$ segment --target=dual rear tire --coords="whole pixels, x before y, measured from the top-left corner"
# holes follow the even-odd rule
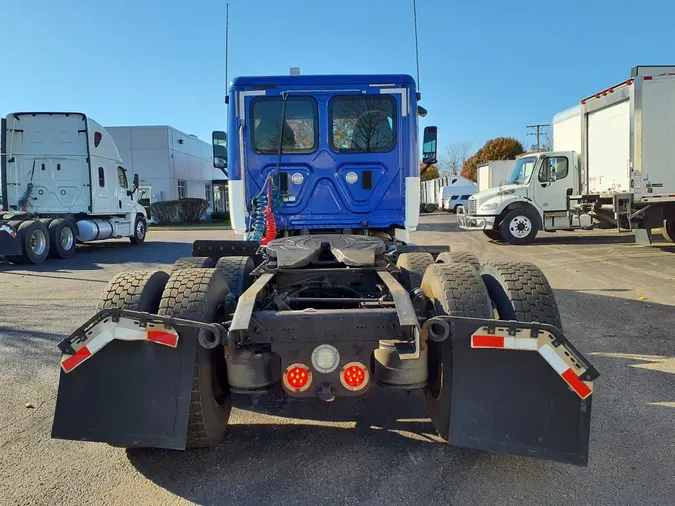
[[[533,264],[517,262],[483,264],[478,271],[468,263],[436,263],[428,268],[423,277],[421,288],[428,300],[428,316],[446,315],[476,318],[512,320],[523,322],[538,322],[550,324],[562,329],[559,311],[550,285],[541,271]],[[428,413],[437,432],[445,439],[449,438],[453,365],[452,341],[450,337],[443,342],[428,341],[428,386],[425,394]]]
[[[170,275],[162,271],[148,271],[124,272],[114,277],[106,287],[100,299],[97,309],[115,308],[146,312],[209,323],[224,321],[225,304],[229,291],[227,279],[223,272],[213,268],[187,268],[177,270]],[[194,367],[187,435],[187,448],[215,446],[221,442],[225,435],[232,405],[227,380],[224,350],[222,345],[208,351],[195,343]]]

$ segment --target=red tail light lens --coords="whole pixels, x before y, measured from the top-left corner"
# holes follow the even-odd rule
[[[363,364],[356,362],[352,362],[345,365],[342,369],[340,377],[342,383],[345,388],[352,391],[357,391],[363,389],[368,384],[369,378],[369,373],[367,368]]]
[[[295,392],[301,392],[307,390],[311,384],[312,376],[310,369],[303,364],[297,363],[289,366],[286,369],[283,376],[283,381],[286,388]]]

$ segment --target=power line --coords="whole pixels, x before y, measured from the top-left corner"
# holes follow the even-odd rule
[[[536,136],[536,146],[535,150],[540,151],[540,138],[542,134],[543,129],[552,125],[548,124],[536,124],[534,125],[527,125],[526,128],[531,129],[535,129],[535,132],[527,133],[527,135]]]

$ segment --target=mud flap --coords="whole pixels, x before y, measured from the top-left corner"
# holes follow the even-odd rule
[[[0,255],[4,256],[21,255],[22,251],[21,243],[15,230],[11,226],[2,224],[0,222]]]
[[[549,325],[444,317],[450,323],[452,344],[450,421],[448,442],[453,445],[483,450],[559,461],[584,466],[588,463],[592,392],[592,380],[598,377],[598,373],[556,328]],[[567,354],[565,359],[582,378],[568,376],[550,365],[556,358],[544,358],[549,348],[555,353]],[[498,335],[507,336],[507,343],[521,343],[522,349],[509,349],[505,347],[480,347],[472,346],[472,336],[482,338],[482,344],[504,346],[504,338]],[[568,384],[568,380],[582,392],[582,396]],[[539,334],[539,346],[544,346],[543,354],[536,346]]]
[[[51,438],[84,441],[104,442],[114,445],[128,447],[153,447],[171,449],[185,449],[198,329],[181,325],[173,325],[179,336],[177,347],[162,346],[148,341],[131,341],[113,340],[68,373],[61,370]],[[77,331],[87,330],[87,323]],[[160,321],[168,319],[152,317]]]

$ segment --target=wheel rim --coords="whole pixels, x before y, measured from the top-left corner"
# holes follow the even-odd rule
[[[139,239],[143,239],[145,235],[145,228],[144,223],[140,220],[139,220],[136,225],[136,235]]]
[[[33,253],[37,256],[41,256],[45,252],[47,243],[45,233],[41,230],[34,230],[30,238],[30,247]]]
[[[530,233],[532,229],[532,222],[527,216],[519,215],[512,219],[509,225],[509,229],[512,235],[517,238],[523,238],[527,237]]]
[[[72,247],[74,243],[74,235],[72,229],[67,226],[61,230],[60,237],[60,242],[61,246],[64,250],[69,251]]]

